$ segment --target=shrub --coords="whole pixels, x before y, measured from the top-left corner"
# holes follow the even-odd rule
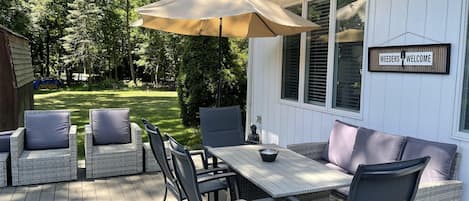
[[[179,102],[181,109],[181,115],[184,125],[189,126],[197,126],[199,123],[197,116],[200,107],[211,107],[216,105],[217,83],[219,77],[218,54],[218,38],[214,37],[185,37],[183,41],[182,61],[180,66],[177,83],[177,87]],[[227,37],[222,39],[223,64],[224,68],[221,72],[222,82],[221,97],[221,106],[236,105],[240,105],[244,109],[246,96],[246,67],[235,62],[237,56],[232,53]]]

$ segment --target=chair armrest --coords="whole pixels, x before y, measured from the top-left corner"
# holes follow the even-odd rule
[[[71,157],[70,162],[71,172],[71,176],[72,180],[73,180],[77,179],[77,170],[78,166],[77,155],[77,126],[75,125],[71,125],[69,132],[69,148]]]
[[[142,147],[142,129],[136,123],[132,122],[131,125],[131,143],[138,149]]]
[[[86,160],[90,160],[92,158],[88,159],[88,155],[91,155],[93,150],[93,139],[92,130],[90,125],[85,125],[85,140],[84,138],[85,144],[84,142],[85,152]]]
[[[295,152],[312,159],[315,160],[320,160],[324,150],[328,142],[312,142],[308,143],[294,144],[287,145],[287,148]]]
[[[20,157],[24,150],[24,142],[25,128],[21,127],[16,130],[13,133],[10,137],[10,153],[12,161],[15,160],[15,161]]]
[[[210,173],[215,172],[224,172],[224,173],[229,171],[229,169],[228,168],[224,168],[218,167],[219,168],[215,168],[207,169],[199,170],[195,173],[198,175],[201,175]]]
[[[71,151],[76,153],[77,147],[77,140],[76,142],[77,134],[77,127],[76,125],[72,125],[70,128],[69,133],[69,147],[71,150]]]
[[[228,172],[228,173],[217,174],[210,176],[206,176],[198,178],[197,181],[199,183],[201,183],[214,180],[223,178],[227,178],[236,176],[236,173],[232,172]]]
[[[206,162],[205,151],[203,150],[191,150],[193,151],[189,151],[189,152],[192,158],[192,156],[200,156],[201,160],[203,164],[204,169],[208,169],[208,167],[206,163],[207,161]]]
[[[422,182],[419,186],[415,199],[415,201],[431,201],[452,200],[458,201],[462,200],[463,185],[463,181],[453,180],[448,180],[444,181]]]

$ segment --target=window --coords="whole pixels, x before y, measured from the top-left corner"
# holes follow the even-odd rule
[[[330,5],[330,1],[310,1],[308,4],[308,14],[307,16],[310,21],[314,22],[320,26],[320,29],[307,33],[306,62],[305,98],[305,102],[307,103],[324,106],[326,101],[327,81],[328,40],[329,26]]]
[[[464,76],[462,94],[460,122],[460,131],[467,132],[469,132],[469,31],[466,36],[467,38],[465,63],[464,70]]]
[[[283,50],[282,73],[282,89],[281,98],[284,99],[298,101],[299,72],[300,48],[301,34],[296,34],[298,35],[286,36],[283,39]],[[286,8],[297,14],[301,15],[301,4],[299,4]]]
[[[306,33],[306,37],[300,37],[300,35],[284,37],[283,44],[282,89],[282,98],[296,101],[298,105],[313,105],[321,107],[326,111],[336,109],[354,112],[360,112],[361,86],[364,44],[364,36],[366,17],[366,0],[303,0],[303,5],[307,6],[303,11],[307,19],[319,25],[319,29]],[[287,8],[300,15],[302,9],[300,5]],[[300,54],[305,63],[299,62]],[[299,86],[300,81],[304,81],[304,86]],[[303,100],[297,101],[301,96]],[[306,66],[300,68],[300,64]]]
[[[363,55],[363,45],[365,21],[365,6],[366,2],[362,0],[338,0],[337,5],[336,19],[335,40],[334,63],[334,74],[333,107],[345,110],[358,111],[360,110],[361,83],[361,74]]]

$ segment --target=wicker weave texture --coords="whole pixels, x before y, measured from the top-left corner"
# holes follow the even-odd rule
[[[9,159],[9,153],[0,153],[0,187],[4,187],[7,186],[7,171]]]
[[[460,160],[461,156],[459,152],[456,156],[456,160],[453,164],[451,176],[452,180],[433,182],[428,182],[420,183],[415,200],[416,201],[459,201],[462,199],[463,183],[462,181],[457,180],[458,170],[459,172]],[[324,149],[328,142],[319,142],[317,143],[305,143],[288,145],[287,147],[292,150],[305,156],[316,160],[320,159],[323,153],[322,153]],[[329,200],[332,201],[345,201],[334,194],[330,194]]]
[[[143,170],[143,160],[142,137],[141,139],[142,132],[141,128],[135,123],[131,123],[131,143],[123,145],[109,145],[93,146],[93,136],[91,128],[89,125],[85,126],[85,154],[86,178],[96,178],[126,175],[141,173]],[[102,150],[109,150],[107,151],[100,151]]]
[[[161,171],[161,170],[152,152],[152,151],[151,147],[149,143],[143,143],[144,155],[144,165],[145,163],[144,171],[147,172],[157,172]]]
[[[76,135],[77,127],[73,124],[70,129],[69,140],[69,148],[62,149],[40,150],[29,151],[24,149],[24,128],[17,129],[10,138],[12,180],[12,185],[16,186],[34,184],[47,183],[63,181],[76,180],[77,178],[77,158]]]

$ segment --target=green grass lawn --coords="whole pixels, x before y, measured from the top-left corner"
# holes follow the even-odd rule
[[[177,98],[177,93],[173,91],[153,91],[133,90],[123,91],[41,91],[34,96],[35,106],[35,110],[45,110],[66,109],[71,111],[73,124],[78,126],[78,158],[84,159],[84,126],[89,123],[89,109],[102,108],[130,108],[130,117],[132,122],[136,122],[144,129],[140,118],[145,118],[159,127],[162,132],[166,132],[175,137],[177,140],[191,148],[199,148],[201,142],[200,133],[197,129],[184,127],[179,116],[180,110]],[[143,137],[143,141],[147,141],[147,136],[144,131]]]

